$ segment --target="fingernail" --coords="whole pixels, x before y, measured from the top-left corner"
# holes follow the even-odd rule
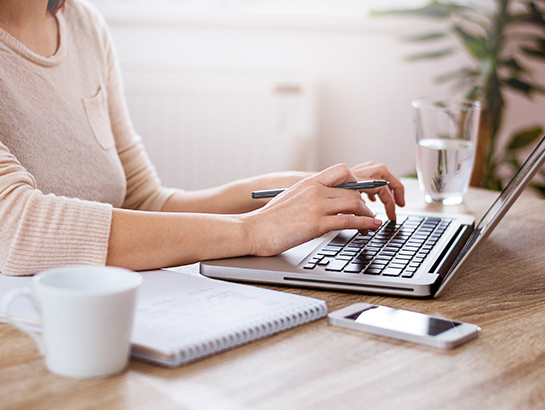
[[[376,227],[377,225],[377,227],[382,225],[382,221],[379,219],[374,219],[373,222]]]

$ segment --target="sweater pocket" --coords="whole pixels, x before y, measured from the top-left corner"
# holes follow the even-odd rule
[[[111,127],[108,108],[106,90],[100,85],[98,92],[94,97],[82,99],[86,115],[94,135],[99,144],[103,149],[107,150],[115,146],[115,142]]]

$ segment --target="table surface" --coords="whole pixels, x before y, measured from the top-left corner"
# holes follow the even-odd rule
[[[478,338],[455,349],[441,350],[331,326],[323,319],[175,369],[163,368],[132,359],[128,371],[115,377],[82,381],[63,378],[49,373],[31,338],[8,324],[0,324],[0,408],[87,409],[321,409],[344,408],[399,409],[468,409],[472,408],[521,409],[545,408],[545,266],[543,230],[545,223],[545,201],[527,194],[522,196],[472,258],[464,270],[442,296],[436,299],[412,299],[335,291],[274,287],[270,288],[324,299],[332,311],[356,302],[367,302],[412,310],[481,325],[482,331]],[[472,188],[462,205],[447,207],[425,204],[414,180],[406,180],[408,209],[471,214],[479,219],[496,197],[496,193]],[[193,265],[184,269],[195,271],[197,267]]]

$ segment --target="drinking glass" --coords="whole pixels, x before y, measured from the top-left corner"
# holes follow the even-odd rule
[[[476,142],[477,138],[481,104],[476,101],[420,100],[416,100],[411,104],[414,108],[414,124],[416,140],[416,166],[420,187],[428,203],[440,203],[446,205],[455,205],[461,203],[468,188],[474,162]]]

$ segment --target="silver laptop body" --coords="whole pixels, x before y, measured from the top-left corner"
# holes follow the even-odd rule
[[[398,213],[397,225],[392,222],[383,225],[383,229],[402,233],[400,240],[395,240],[395,236],[382,235],[380,230],[373,236],[363,237],[356,231],[333,232],[272,257],[261,257],[249,256],[205,261],[200,264],[200,272],[205,276],[221,279],[304,287],[310,287],[417,297],[439,296],[460,270],[478,245],[488,236],[545,162],[545,136],[524,164],[492,205],[475,228],[473,216],[430,213],[426,212]],[[392,252],[385,252],[386,247],[391,251],[401,244],[407,245],[412,237],[412,250],[419,249],[417,258],[413,255],[405,267],[394,261],[405,262],[397,252],[386,264],[379,257],[387,258]],[[362,270],[354,269],[362,259]],[[386,220],[386,215],[377,214],[379,218]],[[382,245],[373,245],[373,239],[377,240]],[[434,243],[428,244],[430,238],[434,238]],[[365,254],[367,248],[373,249]],[[339,256],[341,262],[335,262]]]

